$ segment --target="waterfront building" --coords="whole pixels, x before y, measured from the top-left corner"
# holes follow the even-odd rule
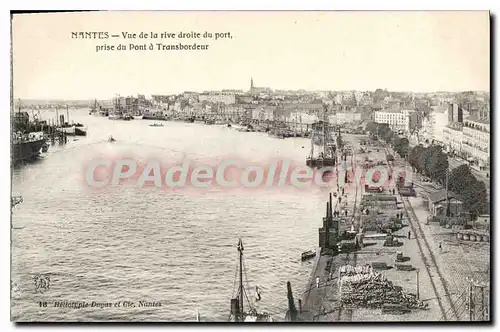
[[[458,104],[454,103],[450,103],[448,107],[448,123],[454,123],[454,122],[458,123],[462,123],[463,121],[463,109]]]
[[[384,123],[388,124],[392,131],[409,133],[417,124],[417,113],[413,110],[395,108],[397,109],[385,109],[374,112],[374,118],[375,122],[380,123]]]
[[[205,101],[215,103],[222,103],[227,105],[234,104],[235,104],[236,100],[236,96],[235,93],[231,92],[215,91],[211,91],[209,92],[205,92],[199,95],[198,97],[200,102]]]
[[[482,168],[483,167],[488,168],[490,163],[489,154],[490,156],[490,120],[486,118],[479,118],[475,116],[471,116],[464,120],[463,131],[463,143],[462,147],[465,155],[472,162]]]
[[[449,123],[443,130],[443,134],[444,142],[443,142],[446,147],[447,152],[450,152],[462,156],[463,154],[462,148],[463,134],[463,123]]]
[[[349,124],[358,123],[362,121],[363,119],[363,114],[361,110],[357,108],[348,109],[346,108],[341,108],[343,109],[334,113],[336,114],[330,115],[330,122],[333,123],[341,125],[344,124]]]
[[[431,108],[432,110],[429,115],[429,120],[432,132],[432,139],[440,143],[444,143],[444,130],[448,123],[448,108],[441,106],[432,106]]]

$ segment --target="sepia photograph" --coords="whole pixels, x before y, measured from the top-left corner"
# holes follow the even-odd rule
[[[10,270],[10,320],[17,323],[42,322],[293,323],[397,322],[404,323],[491,322],[491,182],[490,11],[126,11],[10,12],[11,55],[10,164],[11,171]]]

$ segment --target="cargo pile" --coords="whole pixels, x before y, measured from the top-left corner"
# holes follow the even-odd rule
[[[394,217],[390,216],[386,214],[378,214],[376,215],[362,215],[362,221],[363,227],[365,231],[370,231],[383,232],[389,229],[394,231],[398,230],[402,228],[402,221]]]
[[[401,287],[393,285],[391,281],[387,280],[386,276],[375,271],[370,266],[356,267],[341,267],[340,273],[341,275],[340,283],[341,300],[342,304],[351,307],[376,308],[381,308],[385,305],[397,305],[409,309],[426,309],[429,305],[416,299],[416,295],[404,292]]]

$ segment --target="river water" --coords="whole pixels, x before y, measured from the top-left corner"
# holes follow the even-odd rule
[[[82,179],[84,166],[98,156],[131,156],[139,158],[156,157],[169,160],[182,158],[218,160],[229,155],[246,160],[260,162],[274,158],[288,158],[303,164],[308,153],[309,142],[305,139],[274,139],[263,133],[245,133],[223,126],[209,126],[196,123],[164,122],[164,127],[150,127],[147,120],[117,121],[89,115],[83,110],[70,112],[70,120],[88,125],[88,137],[69,138],[67,145],[51,147],[41,160],[13,170],[12,193],[24,196],[24,202],[14,208],[12,219],[12,282],[16,290],[12,295],[12,319],[20,321],[119,321],[124,320],[147,321],[194,321],[198,309],[203,321],[226,321],[229,315],[230,299],[234,293],[238,237],[243,239],[249,299],[254,299],[254,287],[259,286],[262,298],[257,307],[272,314],[275,319],[282,320],[287,309],[286,282],[290,280],[296,300],[302,293],[311,269],[311,262],[300,262],[300,253],[316,247],[327,195],[324,190],[309,191],[291,190],[240,190],[226,191],[214,188],[195,193],[188,191],[167,191],[152,187],[139,189],[127,185],[97,190],[89,188]],[[79,309],[54,307],[54,301],[81,301],[107,303],[122,301],[120,307],[88,308]],[[38,273],[50,276],[50,288],[43,293],[36,293],[34,278]],[[160,301],[162,307],[137,307],[139,301]],[[42,118],[56,118],[55,112],[44,112]],[[135,302],[136,307],[123,307],[123,301]],[[106,141],[110,134],[117,140],[114,144]],[[39,301],[47,301],[47,307],[40,307]]]

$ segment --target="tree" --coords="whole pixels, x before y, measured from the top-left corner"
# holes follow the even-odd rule
[[[368,122],[366,126],[366,131],[371,133],[375,133],[377,132],[377,128],[378,124],[374,122]]]
[[[388,124],[384,123],[380,123],[377,128],[378,136],[383,138],[387,137],[388,134],[391,130]]]
[[[418,172],[422,172],[423,168],[420,162],[420,158],[423,153],[424,153],[424,149],[422,145],[419,145],[412,148],[409,155],[409,162],[412,167]]]
[[[476,179],[474,175],[472,174],[468,165],[461,165],[452,171],[449,178],[449,189],[458,194],[464,203],[464,207],[470,214],[472,219],[475,219],[480,214],[485,212],[489,203],[488,202],[486,187],[484,183]]]
[[[406,138],[402,138],[400,141],[399,145],[399,149],[398,153],[403,157],[405,157],[408,155],[409,151],[409,140]]]
[[[394,134],[391,129],[391,131],[388,132],[384,138],[384,139],[388,144],[392,142],[394,138],[395,135]]]
[[[446,173],[449,165],[448,162],[448,157],[442,152],[442,148],[438,146],[432,146],[427,148],[425,153],[425,157],[424,161],[425,163],[424,167],[428,176],[440,183],[444,185],[446,178]]]
[[[449,189],[458,194],[463,193],[466,189],[466,187],[470,186],[475,179],[473,174],[472,174],[468,165],[464,164],[457,167],[450,173],[448,181],[448,185]]]

